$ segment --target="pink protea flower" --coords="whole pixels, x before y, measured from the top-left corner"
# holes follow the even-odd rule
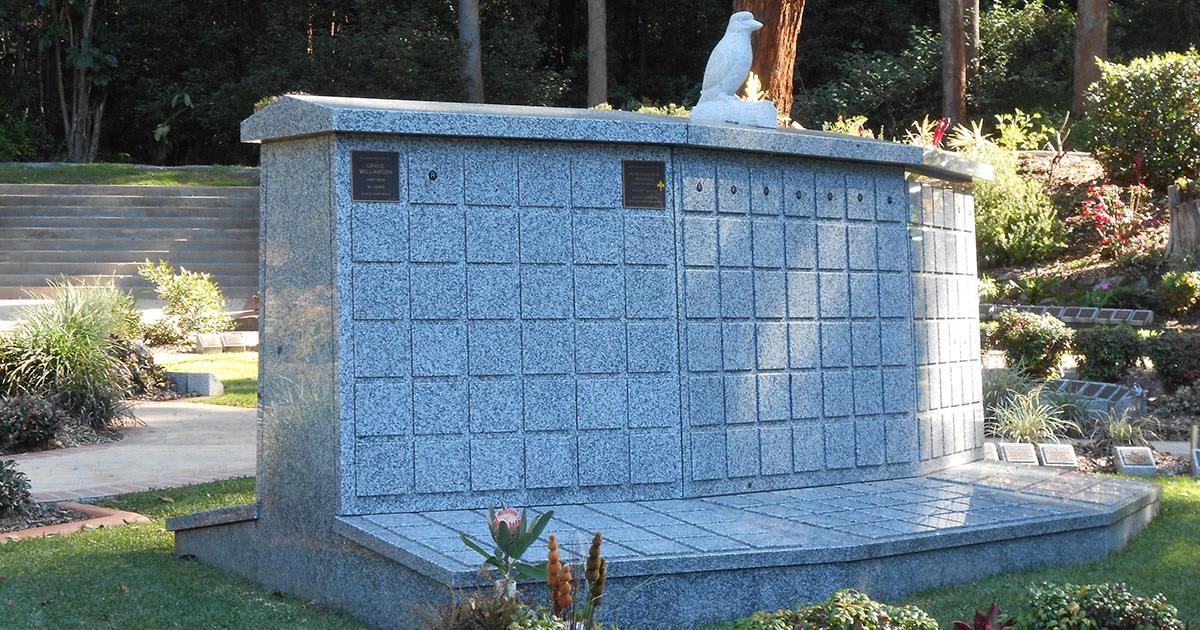
[[[521,522],[521,517],[519,512],[513,508],[504,508],[497,511],[495,517],[494,526],[497,530],[503,522],[509,532],[514,532],[519,526]]]

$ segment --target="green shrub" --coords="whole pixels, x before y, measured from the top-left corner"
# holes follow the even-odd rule
[[[1080,376],[1085,380],[1109,382],[1117,382],[1135,366],[1143,352],[1142,338],[1138,331],[1127,325],[1112,326],[1100,325],[1091,328],[1074,331],[1073,345],[1079,358],[1078,368]]]
[[[1171,313],[1181,315],[1190,312],[1200,301],[1200,272],[1194,271],[1170,271],[1163,275],[1161,283],[1157,289],[1157,295],[1163,307]]]
[[[1125,181],[1141,180],[1162,190],[1178,177],[1194,175],[1200,167],[1200,53],[1193,49],[1186,53],[1171,52],[1132,60],[1127,65],[1100,62],[1101,77],[1087,92],[1087,114],[1092,124],[1092,149],[1112,174]]]
[[[1069,349],[1072,337],[1072,330],[1053,316],[1046,314],[1040,315],[1014,309],[1005,309],[997,315],[998,329],[996,335],[997,346],[1005,353],[1008,363],[1013,366],[1020,366],[1031,375],[1046,377],[1055,373],[1062,357]]]
[[[181,267],[178,275],[170,264],[160,260],[157,264],[147,261],[138,267],[139,274],[155,285],[156,295],[165,302],[163,312],[167,319],[177,327],[182,338],[197,333],[218,333],[232,329],[232,322],[225,313],[225,300],[219,288],[207,273],[192,272]]]
[[[1183,630],[1184,624],[1178,620],[1178,610],[1169,604],[1161,593],[1148,598],[1134,594],[1123,584],[1108,583],[1084,585],[1044,583],[1032,590],[1013,628],[1021,630],[1043,630],[1049,628],[1060,628],[1066,630],[1087,628],[1121,630]]]
[[[852,589],[841,589],[824,602],[798,608],[794,610],[781,610],[773,613],[757,612],[747,618],[734,622],[735,630],[773,630],[799,628],[815,630],[938,630],[937,621],[915,606],[897,607],[873,601],[866,595]]]
[[[1139,309],[1147,308],[1146,297],[1127,285],[1119,285],[1111,288],[1106,282],[1098,288],[1084,295],[1080,302],[1081,306],[1096,308]]]
[[[980,323],[980,334],[981,350],[985,353],[998,348],[996,336],[999,329],[999,324],[995,321],[985,321]]]
[[[1017,172],[1017,160],[1014,152],[1004,150],[985,140],[965,148],[965,157],[993,165],[994,177],[993,181],[977,180],[974,190],[977,253],[981,266],[987,268],[1011,264],[1022,264],[1050,259],[1065,249],[1067,231],[1050,198],[1044,191],[1040,183],[1022,176]]]
[[[1000,299],[1002,291],[1000,286],[996,279],[987,275],[982,275],[978,281],[978,291],[980,301],[984,303],[994,303]]]
[[[163,318],[147,324],[143,327],[143,339],[148,345],[153,346],[172,345],[180,343],[185,339],[183,333],[172,319]]]
[[[1078,427],[1073,423],[1062,418],[1061,410],[1043,399],[1040,390],[1015,396],[991,409],[991,420],[986,427],[993,436],[1003,439],[1028,443],[1055,441],[1072,433],[1078,432]]]
[[[16,469],[14,460],[0,461],[0,518],[16,514],[27,514],[29,509],[33,504],[30,493],[30,484],[27,474]]]
[[[1146,341],[1146,354],[1151,360],[1164,388],[1168,393],[1172,393],[1181,386],[1190,385],[1200,379],[1200,335],[1186,333],[1176,330],[1168,330]]]
[[[12,397],[0,397],[0,450],[7,451],[29,446],[36,446],[44,443],[53,437],[58,428],[70,420],[69,416],[62,410],[40,396],[34,395],[23,395]]]

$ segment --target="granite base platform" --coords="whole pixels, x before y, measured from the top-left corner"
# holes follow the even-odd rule
[[[979,462],[923,477],[702,498],[558,506],[547,533],[555,533],[566,549],[584,552],[594,530],[603,530],[609,569],[609,619],[624,628],[667,628],[745,616],[759,609],[771,610],[825,597],[838,588],[855,587],[884,600],[927,587],[962,582],[1001,571],[1099,558],[1119,549],[1156,515],[1161,490],[1157,485],[1079,473]],[[458,540],[460,531],[481,542],[488,538],[483,511],[464,510],[338,517],[330,525],[339,540],[329,545],[298,544],[283,537],[265,537],[256,532],[256,510],[248,508],[217,513],[203,513],[169,519],[167,528],[176,532],[176,551],[321,602],[338,602],[350,614],[382,627],[413,628],[412,606],[449,596],[452,588],[476,584],[478,557]],[[530,583],[525,591],[535,597],[542,587]]]

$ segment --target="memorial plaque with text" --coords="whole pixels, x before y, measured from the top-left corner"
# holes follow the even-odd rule
[[[1077,459],[1073,446],[1069,444],[1039,444],[1038,448],[1043,465],[1052,467],[1077,468]]]
[[[640,161],[622,160],[622,176],[623,206],[627,208],[656,209],[666,209],[666,184],[665,161]]]
[[[351,189],[353,201],[374,202],[400,202],[400,172],[398,152],[371,151],[351,151]]]
[[[998,446],[1002,460],[1007,462],[1034,465],[1038,465],[1038,461],[1034,445],[1026,443],[1002,443]]]

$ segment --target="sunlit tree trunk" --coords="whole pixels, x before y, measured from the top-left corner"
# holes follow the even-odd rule
[[[482,69],[479,5],[479,0],[458,0],[458,18],[459,38],[463,51],[461,74],[467,93],[467,102],[484,103],[484,87]]]
[[[965,45],[966,71],[968,79],[978,75],[980,68],[980,5],[979,0],[963,0],[963,8],[966,25],[965,38]]]
[[[950,119],[952,124],[961,124],[965,122],[966,80],[966,68],[963,7],[962,0],[939,0],[940,4],[942,47],[942,79],[943,97],[942,102],[943,116]]]
[[[790,117],[794,93],[794,66],[802,20],[805,0],[734,0],[733,11],[751,11],[764,27],[753,35],[752,42],[754,56],[751,71],[758,76],[764,90],[775,106],[780,116],[786,118]]]
[[[591,107],[606,102],[608,97],[607,92],[606,0],[588,0],[588,76],[587,105]]]
[[[1100,79],[1100,70],[1095,58],[1107,59],[1108,0],[1079,0],[1076,22],[1076,38],[1075,47],[1072,113],[1078,115],[1082,113],[1084,102],[1084,97],[1089,86]]]

